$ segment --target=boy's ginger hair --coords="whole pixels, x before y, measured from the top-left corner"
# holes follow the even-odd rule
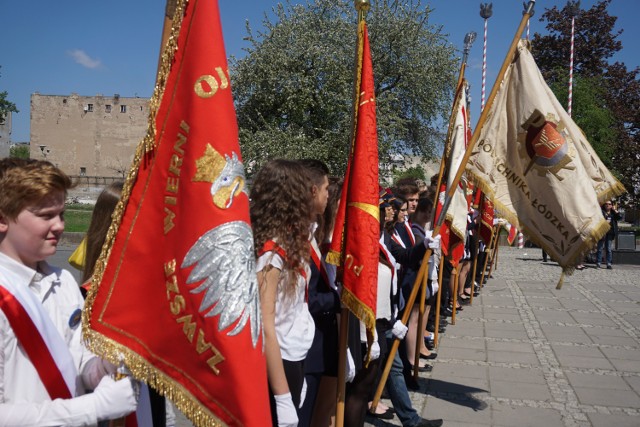
[[[15,220],[24,209],[37,204],[49,195],[58,192],[62,192],[66,195],[67,191],[74,186],[71,180],[63,171],[47,161],[13,158],[0,159],[0,216],[10,220]]]

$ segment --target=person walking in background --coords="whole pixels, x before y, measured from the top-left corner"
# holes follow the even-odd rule
[[[597,245],[596,268],[600,268],[602,259],[602,251],[604,247],[606,251],[606,261],[607,269],[612,269],[612,244],[618,232],[618,222],[621,218],[621,216],[616,209],[615,209],[611,200],[607,200],[602,206],[602,213],[606,221],[609,223],[610,227],[609,231],[600,239]]]

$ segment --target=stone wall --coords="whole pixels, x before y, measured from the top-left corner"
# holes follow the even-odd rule
[[[41,95],[36,93],[31,95],[31,129],[30,154],[31,158],[48,160],[70,175],[79,175],[93,177],[122,177],[128,171],[135,149],[147,131],[148,117],[148,99],[98,95],[90,97],[75,94],[67,95]]]

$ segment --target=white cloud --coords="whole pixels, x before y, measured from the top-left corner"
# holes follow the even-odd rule
[[[100,60],[92,58],[82,50],[78,49],[75,49],[67,52],[69,56],[73,58],[75,62],[87,68],[94,69],[100,67],[102,64]]]

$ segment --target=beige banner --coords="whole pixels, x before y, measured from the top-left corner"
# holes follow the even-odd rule
[[[507,71],[467,167],[467,172],[471,174],[507,220],[520,229],[534,242],[540,246],[570,274],[584,252],[592,248],[609,227],[601,214],[600,203],[605,197],[621,194],[625,189],[611,174],[602,163],[580,129],[569,117],[546,84],[528,48],[526,41],[521,41],[518,47],[517,58]]]

